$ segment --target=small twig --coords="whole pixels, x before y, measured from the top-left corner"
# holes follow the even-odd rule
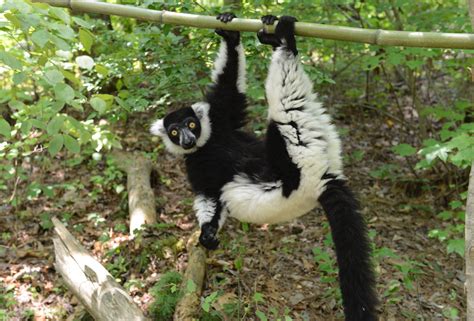
[[[362,107],[368,109],[373,110],[382,114],[400,123],[408,126],[404,120],[399,118],[392,114],[388,112],[374,107],[367,103],[365,103],[361,104]]]
[[[12,202],[16,195],[17,187],[20,180],[20,177],[16,175],[16,179],[14,185],[13,191],[11,197],[10,197],[8,202]]]
[[[407,127],[408,125],[409,124],[404,121],[404,114],[400,103],[394,87],[390,79],[389,78],[388,73],[387,73],[383,63],[381,65],[382,71],[386,80],[389,85],[389,87],[390,91],[394,98],[397,106],[397,108],[400,114],[401,119],[403,119],[403,122]]]

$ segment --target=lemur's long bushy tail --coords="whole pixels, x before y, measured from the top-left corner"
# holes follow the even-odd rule
[[[343,180],[335,179],[326,183],[326,189],[320,197],[319,201],[327,215],[329,221],[336,250],[339,273],[339,279],[343,300],[346,321],[368,321],[377,320],[376,306],[378,302],[375,287],[375,278],[370,259],[370,246],[365,223],[359,209],[359,203],[352,192]]]

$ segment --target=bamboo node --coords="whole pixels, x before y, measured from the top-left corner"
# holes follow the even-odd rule
[[[379,40],[381,33],[382,35],[383,30],[381,29],[376,29],[374,34],[374,38],[373,42],[374,40],[373,44],[379,44]]]
[[[163,17],[166,12],[166,10],[162,10],[162,12],[161,10],[158,16],[159,18],[158,22],[159,24],[163,24],[163,18],[165,17]]]

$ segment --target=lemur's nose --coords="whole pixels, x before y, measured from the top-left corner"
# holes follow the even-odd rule
[[[189,149],[193,148],[196,144],[196,139],[193,133],[186,129],[185,129],[183,130],[182,130],[180,138],[180,145],[185,149]]]
[[[185,149],[190,149],[195,146],[195,139],[191,139],[188,141],[183,141],[182,146]]]

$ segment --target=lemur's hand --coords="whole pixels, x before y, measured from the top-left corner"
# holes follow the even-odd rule
[[[278,18],[272,15],[266,15],[260,18],[264,25],[273,25],[275,21],[279,20],[279,21],[275,29],[275,33],[271,34],[267,32],[263,29],[259,30],[257,34],[259,41],[264,44],[272,45],[274,49],[281,47],[285,47],[292,51],[295,55],[299,54],[296,48],[296,42],[294,32],[294,25],[297,20],[295,17],[289,16],[282,16]]]
[[[233,31],[221,29],[216,29],[215,32],[222,37],[227,41],[233,42],[234,44],[238,44],[240,40],[240,32],[238,31]],[[227,23],[231,21],[236,17],[235,14],[228,12],[224,13],[220,13],[215,19],[219,20],[224,23]]]
[[[200,243],[206,248],[209,250],[216,250],[219,244],[219,241],[216,236],[217,232],[217,228],[213,227],[210,223],[205,223],[201,228],[201,233],[199,239]]]

